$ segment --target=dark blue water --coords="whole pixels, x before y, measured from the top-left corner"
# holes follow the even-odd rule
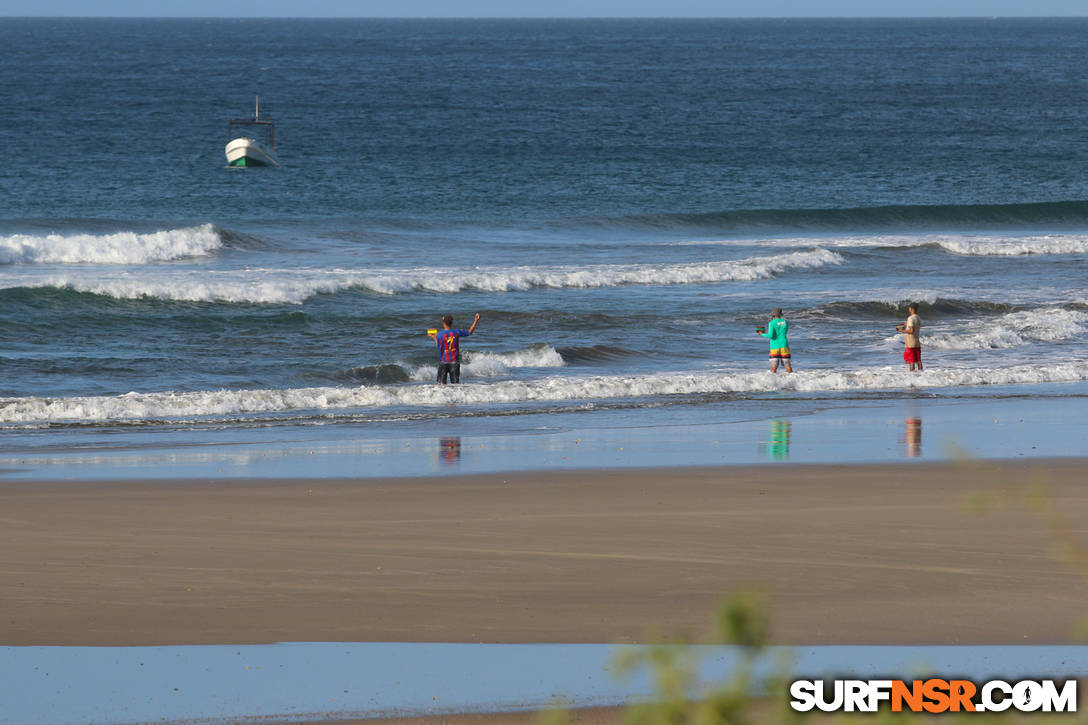
[[[0,175],[7,219],[203,222],[336,220],[529,225],[551,220],[885,205],[972,205],[1084,200],[1088,133],[1082,118],[1088,95],[1082,72],[1088,53],[1086,20],[404,20],[2,20],[0,30],[6,56],[0,76],[5,101],[0,115],[5,161]],[[278,125],[283,171],[259,176],[221,172],[227,117],[249,114],[255,94]]]
[[[1030,394],[1036,384],[1065,383],[1071,395],[1083,390],[1088,352],[1088,149],[1087,20],[186,20],[0,19],[0,200],[0,425],[54,441],[79,429],[287,426],[589,409],[683,401],[706,409],[790,397],[827,403],[921,389],[931,396]],[[231,169],[224,158],[228,118],[250,114],[257,94],[264,117],[276,122],[278,168]],[[441,390],[432,384],[434,352],[423,332],[448,311],[465,325],[480,311],[479,333],[468,341],[463,387]],[[753,333],[775,305],[787,309],[797,373],[789,379],[767,373],[766,342]],[[894,329],[912,299],[921,302],[927,373],[907,375]]]

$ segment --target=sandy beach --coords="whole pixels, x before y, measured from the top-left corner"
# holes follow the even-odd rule
[[[190,481],[132,483],[10,482],[0,486],[3,527],[0,536],[0,645],[136,645],[254,643],[285,641],[640,642],[662,634],[705,633],[715,604],[724,593],[753,588],[765,591],[771,603],[774,642],[784,644],[1037,644],[1074,642],[1074,626],[1088,610],[1088,582],[1055,555],[1063,546],[1084,544],[1088,504],[1083,460],[1012,463],[757,467],[539,473],[396,480]]]

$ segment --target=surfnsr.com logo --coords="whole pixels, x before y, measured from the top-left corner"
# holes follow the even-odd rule
[[[799,713],[816,709],[826,712],[876,712],[885,708],[893,712],[935,713],[954,712],[1001,712],[1012,709],[1022,712],[1077,712],[1077,680],[1024,680],[1011,683],[998,679],[979,684],[966,680],[949,680],[932,678],[925,680],[835,680],[827,682],[820,680],[796,680],[790,685],[791,708]]]

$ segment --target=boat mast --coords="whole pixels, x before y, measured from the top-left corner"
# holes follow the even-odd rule
[[[259,119],[259,95],[258,95],[256,96],[255,97],[255,114],[254,118],[255,120]]]

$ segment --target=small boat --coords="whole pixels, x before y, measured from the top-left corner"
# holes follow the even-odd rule
[[[259,97],[256,97],[255,112],[253,118],[233,118],[228,121],[228,136],[230,140],[225,148],[228,165],[238,167],[261,166],[275,166],[279,164],[272,155],[275,148],[275,130],[273,122],[259,119]],[[267,151],[258,140],[248,136],[241,136],[235,137],[235,126],[248,127],[265,130],[262,135],[267,136]]]

